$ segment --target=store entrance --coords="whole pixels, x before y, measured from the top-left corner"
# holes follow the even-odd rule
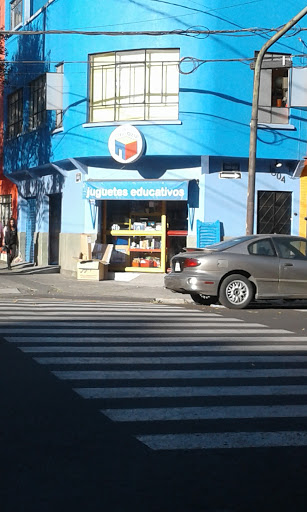
[[[183,201],[135,201],[111,200],[102,202],[101,206],[102,232],[102,243],[110,243],[114,245],[110,266],[110,271],[159,272],[165,272],[170,258],[186,244],[187,226],[187,203]]]

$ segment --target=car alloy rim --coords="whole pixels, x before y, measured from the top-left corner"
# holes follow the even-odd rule
[[[247,285],[242,281],[237,280],[235,281],[231,281],[227,286],[226,291],[226,295],[229,302],[233,304],[242,304],[248,297],[249,291]]]

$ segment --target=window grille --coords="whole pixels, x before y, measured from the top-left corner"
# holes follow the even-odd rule
[[[12,200],[12,196],[10,195],[0,195],[0,221],[2,222],[3,226],[3,227],[7,225],[11,216]]]
[[[90,56],[90,122],[102,122],[144,120],[173,120],[178,119],[179,100],[179,49],[155,49],[153,50],[136,50],[98,54]]]
[[[7,130],[7,134],[9,138],[14,137],[22,133],[23,125],[23,92],[21,88],[8,96],[8,107]]]
[[[29,117],[29,129],[33,130],[45,123],[46,119],[46,79],[45,74],[30,83],[30,94]]]

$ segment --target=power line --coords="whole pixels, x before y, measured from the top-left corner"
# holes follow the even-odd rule
[[[114,37],[123,36],[135,36],[146,35],[151,36],[174,35],[222,35],[232,35],[254,33],[264,33],[277,32],[281,27],[273,28],[249,27],[251,28],[245,28],[226,30],[217,30],[189,28],[190,29],[179,29],[159,31],[152,31],[148,30],[144,31],[95,31],[73,30],[0,30],[0,35],[7,36],[15,35],[19,36],[40,35],[75,35],[98,36],[110,36]],[[307,30],[307,28],[303,28],[297,27],[295,30],[295,34],[301,31]]]

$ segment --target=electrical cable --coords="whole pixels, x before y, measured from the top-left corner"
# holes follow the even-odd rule
[[[14,35],[18,36],[49,35],[75,35],[98,36],[110,36],[114,37],[147,35],[150,36],[177,35],[225,35],[236,35],[241,34],[245,35],[252,31],[253,34],[264,33],[277,32],[280,28],[272,28],[250,27],[249,28],[231,29],[225,30],[180,29],[157,31],[152,31],[148,30],[144,31],[97,31],[71,30],[0,30],[0,36],[10,36]],[[302,30],[307,30],[307,28],[297,28],[294,35],[296,35]]]

